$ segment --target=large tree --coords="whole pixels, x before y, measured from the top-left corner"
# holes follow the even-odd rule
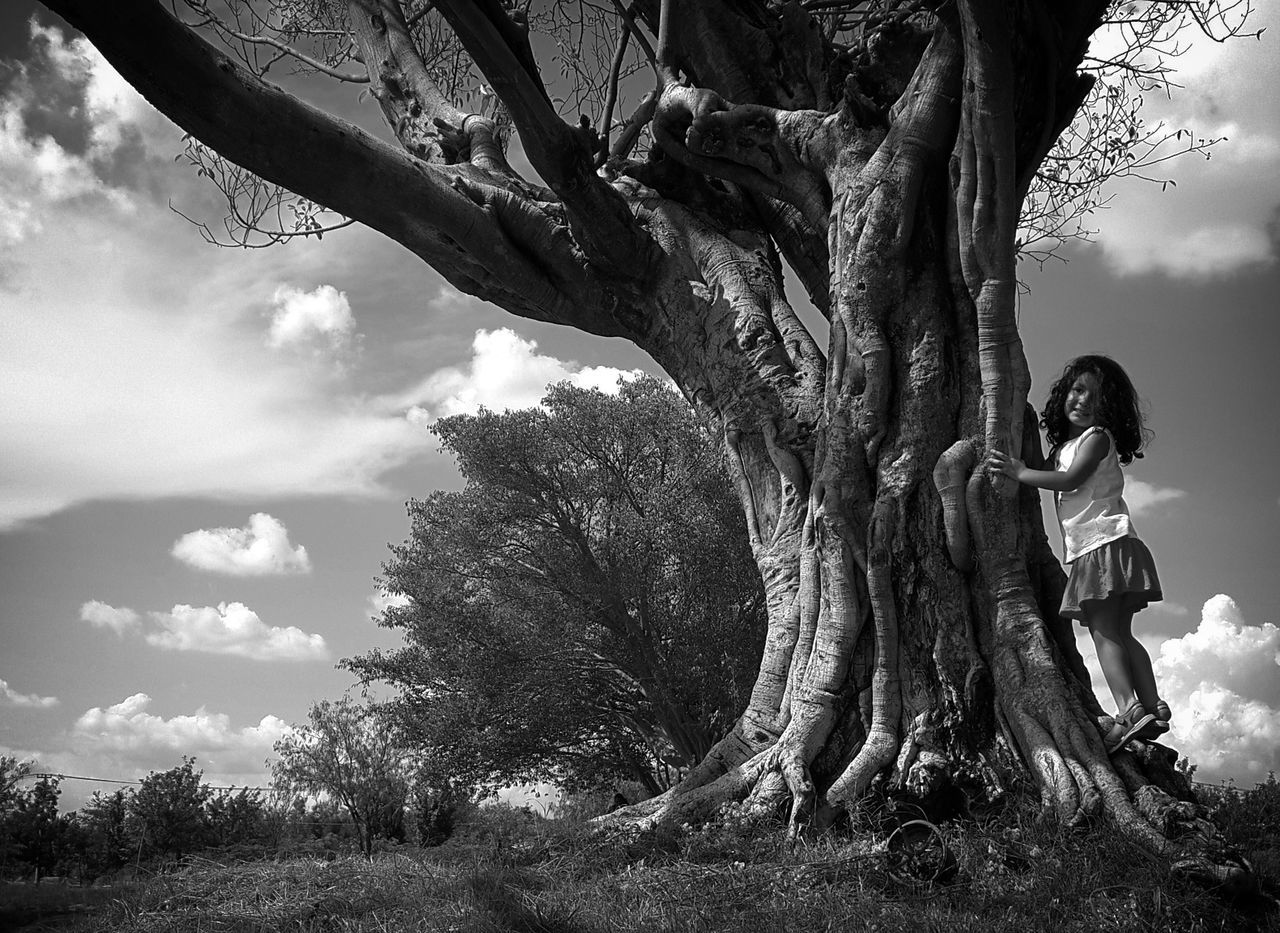
[[[1154,848],[1168,850],[1176,816],[1165,749],[1107,757],[1070,629],[1054,610],[1064,578],[1044,539],[1036,494],[974,471],[986,448],[1003,447],[1037,460],[1038,435],[1025,407],[1029,379],[1014,312],[1019,213],[1038,178],[1070,176],[1070,160],[1045,161],[1088,97],[1094,80],[1081,70],[1091,36],[1107,19],[1130,22],[1141,44],[1183,13],[1203,22],[1213,4],[1042,0],[678,0],[551,4],[547,22],[567,26],[558,54],[568,77],[589,75],[588,38],[599,21],[652,61],[654,90],[619,128],[614,117],[628,53],[605,53],[594,92],[566,96],[596,117],[566,123],[546,90],[524,12],[497,0],[285,0],[214,8],[207,2],[44,0],[92,41],[132,85],[196,139],[242,168],[301,197],[299,231],[315,230],[317,204],[383,232],[462,289],[520,316],[628,339],[648,353],[722,432],[768,601],[769,631],[754,690],[736,726],[681,786],[647,806],[643,819],[678,818],[736,796],[764,809],[789,804],[791,824],[852,806],[878,779],[924,798],[952,785],[989,797],[1015,772],[1029,773],[1061,820],[1101,813]],[[284,92],[263,77],[281,59],[331,75],[365,79],[394,142],[374,137]],[[819,347],[783,293],[784,260],[830,325],[829,345]],[[501,139],[509,121],[539,179],[523,177],[507,162]],[[486,85],[467,107],[456,82],[472,64]],[[634,156],[638,129],[654,141],[644,157]],[[1103,120],[1101,144],[1126,146]]]
[[[468,482],[465,489],[409,502],[410,536],[384,566],[383,587],[408,601],[386,610],[379,624],[402,630],[405,645],[344,662],[364,679],[385,681],[398,691],[387,707],[415,743],[434,750],[447,774],[482,785],[549,778],[588,786],[621,778],[641,781],[654,795],[702,759],[735,719],[750,692],[766,626],[763,592],[719,445],[679,396],[654,378],[621,385],[616,395],[561,384],[548,391],[543,409],[455,416],[438,421],[434,430]]]

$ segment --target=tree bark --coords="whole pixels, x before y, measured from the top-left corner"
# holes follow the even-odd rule
[[[637,1],[636,15],[660,41],[653,152],[643,161],[612,160],[598,173],[585,137],[555,115],[523,32],[497,1],[437,5],[508,108],[544,186],[519,177],[492,146],[492,127],[444,101],[406,44],[403,15],[391,0],[352,0],[351,26],[399,150],[267,86],[150,1],[46,0],[49,7],[86,33],[129,82],[186,130],[247,169],[385,232],[465,290],[519,315],[631,340],[666,370],[696,407],[721,427],[768,600],[769,631],[756,685],[740,720],[676,789],[608,817],[637,824],[705,817],[730,798],[762,812],[788,808],[791,831],[850,809],[874,786],[926,800],[951,792],[992,799],[1018,775],[1032,776],[1047,807],[1068,823],[1100,812],[1156,850],[1174,852],[1171,818],[1204,829],[1168,795],[1185,798],[1159,745],[1107,758],[1098,727],[1110,724],[1091,695],[1069,627],[1056,615],[1063,577],[1046,544],[1036,493],[993,481],[976,469],[988,447],[1014,444],[1028,461],[1040,458],[1034,418],[1025,414],[1029,378],[1013,311],[1017,214],[1030,177],[1079,105],[1088,82],[1076,72],[1105,1],[966,0],[887,17],[872,39],[854,50],[837,47],[798,3]],[[825,352],[803,326],[782,289],[784,256],[831,327]]]

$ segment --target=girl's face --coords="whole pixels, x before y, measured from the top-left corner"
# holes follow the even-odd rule
[[[1076,437],[1095,424],[1100,388],[1096,375],[1090,372],[1083,372],[1075,379],[1068,392],[1064,404],[1064,414],[1070,426],[1070,437]]]

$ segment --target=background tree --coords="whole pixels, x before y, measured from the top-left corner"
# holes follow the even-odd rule
[[[326,795],[346,809],[354,825],[362,852],[370,855],[376,838],[405,841],[404,812],[409,786],[409,768],[405,747],[396,734],[372,709],[345,696],[337,701],[321,700],[312,706],[306,724],[297,727],[273,745],[278,758],[272,765],[273,786],[283,795]]]
[[[22,792],[20,782],[32,771],[30,762],[22,761],[12,756],[0,756],[0,874],[7,873],[17,849],[17,842],[12,831],[10,820]]]
[[[238,790],[219,790],[211,794],[205,806],[209,845],[218,848],[255,846],[269,842],[278,835],[278,815],[272,813],[261,791],[242,788]]]
[[[66,825],[59,815],[60,778],[42,774],[27,788],[17,784],[29,771],[28,765],[9,758],[0,764],[0,793],[6,800],[6,805],[0,809],[0,850],[4,856],[4,868],[9,871],[16,869],[39,876],[57,873],[63,861],[68,835]]]
[[[157,1],[45,0],[48,6],[87,35],[128,81],[199,141],[269,186],[231,186],[238,204],[277,184],[300,198],[298,235],[320,230],[313,204],[382,231],[461,289],[519,315],[628,339],[650,355],[724,435],[769,607],[769,631],[754,691],[736,727],[674,791],[627,818],[681,820],[738,797],[760,812],[788,805],[791,825],[851,808],[877,779],[922,799],[953,789],[988,798],[1027,772],[1064,822],[1103,812],[1132,837],[1170,854],[1194,844],[1169,829],[1193,820],[1161,748],[1107,758],[1098,732],[1102,712],[1084,679],[1070,629],[1054,610],[1063,577],[1044,540],[1037,496],[973,471],[987,447],[1005,447],[1036,461],[1039,441],[1025,407],[1029,380],[1014,309],[1019,214],[1031,189],[1062,175],[1055,144],[1093,93],[1097,76],[1133,76],[1128,61],[1086,62],[1090,36],[1108,20],[1123,20],[1148,54],[1185,23],[1210,28],[1249,4],[1020,0],[809,2],[638,0],[629,4],[550,3],[532,26],[617,40],[556,46],[581,92],[556,95],[588,116],[566,123],[541,78],[528,15],[497,0],[353,0],[340,4],[187,2],[179,19]],[[262,75],[281,58],[319,72],[367,81],[391,140],[373,137],[267,83]],[[500,100],[539,181],[523,177],[506,160],[499,120],[449,93],[448,77],[474,68]],[[653,89],[619,126],[619,77],[638,46],[651,66]],[[780,266],[785,259],[831,330],[821,349],[785,297]],[[1103,95],[1125,132],[1092,136],[1090,121],[1075,121],[1091,149],[1126,165],[1136,126]],[[639,158],[635,146],[646,129],[655,145]]]
[[[13,807],[20,792],[20,782],[31,773],[31,763],[27,761],[22,761],[13,756],[0,756],[0,814],[6,814]]]
[[[476,784],[546,779],[586,785],[624,778],[639,780],[655,794],[703,758],[731,724],[750,691],[766,625],[763,593],[719,444],[678,396],[655,379],[620,384],[618,395],[560,385],[549,390],[542,409],[441,419],[434,430],[468,482],[465,489],[409,502],[412,533],[384,567],[384,588],[410,602],[387,610],[380,624],[403,630],[406,646],[345,662],[367,681],[383,680],[399,690],[387,707],[414,743],[442,758],[441,772]]]
[[[91,879],[119,870],[139,857],[138,841],[129,830],[130,792],[122,788],[110,794],[94,792],[89,801],[76,811],[76,819],[79,856],[84,874]]]
[[[142,860],[163,859],[178,859],[187,854],[203,849],[209,843],[208,822],[205,807],[213,792],[201,780],[203,772],[195,770],[195,758],[184,757],[182,764],[162,772],[149,772],[129,798],[127,823]]]

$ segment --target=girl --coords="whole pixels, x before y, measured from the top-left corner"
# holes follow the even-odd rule
[[[1125,370],[1107,356],[1089,355],[1070,361],[1051,390],[1040,420],[1051,445],[1052,470],[1031,470],[1022,461],[996,449],[989,454],[988,467],[1030,486],[1054,491],[1069,575],[1060,614],[1081,621],[1090,631],[1105,678],[1120,712],[1104,741],[1109,754],[1134,738],[1148,739],[1168,731],[1169,706],[1159,698],[1149,655],[1130,630],[1134,613],[1163,598],[1154,562],[1145,544],[1136,535],[1122,496],[1124,481],[1120,466],[1131,463],[1147,440],[1136,392]]]

